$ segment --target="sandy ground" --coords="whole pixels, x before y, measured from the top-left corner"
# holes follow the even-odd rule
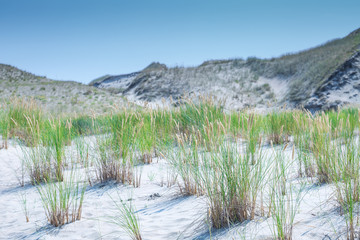
[[[0,149],[0,213],[0,239],[131,239],[119,227],[108,222],[110,216],[115,218],[118,214],[113,201],[120,198],[132,202],[136,207],[140,222],[143,239],[272,239],[273,223],[271,218],[256,216],[254,220],[241,223],[225,229],[210,231],[207,222],[207,204],[206,197],[182,196],[177,185],[167,187],[167,176],[173,174],[167,163],[164,159],[154,159],[153,164],[138,166],[142,173],[141,184],[139,188],[109,182],[105,184],[95,184],[86,190],[82,216],[82,220],[57,228],[51,226],[47,221],[36,187],[28,184],[21,188],[18,179],[21,175],[21,149],[15,142],[11,141],[8,150]],[[309,179],[302,193],[302,200],[295,217],[293,239],[346,239],[344,217],[339,215],[338,207],[333,197],[333,185],[316,185]],[[29,210],[30,222],[26,222],[22,202],[25,197],[26,205]],[[289,172],[289,179],[295,182],[299,180],[294,169]],[[264,151],[271,157],[272,148],[268,147]],[[288,159],[291,155],[291,148],[284,151]]]

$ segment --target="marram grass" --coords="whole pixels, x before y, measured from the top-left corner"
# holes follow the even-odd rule
[[[335,198],[347,225],[347,239],[355,239],[358,235],[360,170],[359,163],[359,110],[354,108],[315,114],[300,110],[274,111],[267,114],[259,114],[248,112],[227,112],[220,103],[210,98],[203,98],[196,101],[183,98],[183,104],[176,108],[152,109],[151,108],[114,110],[111,114],[100,116],[65,116],[56,118],[44,112],[34,104],[17,99],[0,106],[0,133],[6,146],[8,139],[16,139],[20,144],[23,155],[24,173],[28,174],[31,183],[35,185],[40,195],[49,222],[55,226],[60,226],[80,219],[87,185],[97,181],[105,184],[110,181],[139,187],[141,182],[141,165],[150,164],[160,157],[165,158],[171,167],[171,174],[166,185],[170,187],[177,185],[182,194],[201,196],[207,201],[207,217],[214,228],[230,227],[234,224],[253,220],[260,216],[271,217],[274,239],[292,239],[295,216],[303,196],[303,180],[308,183],[331,184],[335,189]],[[139,222],[133,206],[123,202],[116,202],[121,214],[118,218],[119,222],[133,239],[141,239]],[[77,162],[69,162],[66,156],[67,148],[72,144],[76,145]],[[289,170],[295,167],[300,184],[290,177]],[[265,156],[264,151],[272,147],[280,150],[271,156]],[[79,180],[76,174],[81,168],[85,169],[84,179]],[[284,160],[283,151],[292,151],[291,159]],[[90,144],[85,143],[84,136],[93,139]]]

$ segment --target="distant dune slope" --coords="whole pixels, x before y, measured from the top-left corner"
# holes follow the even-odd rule
[[[51,112],[56,113],[91,113],[91,111],[98,113],[102,113],[110,110],[109,105],[120,105],[124,103],[122,97],[100,89],[83,84],[71,81],[57,81],[49,79],[45,77],[39,76],[29,73],[8,65],[0,64],[0,101],[8,101],[11,97],[28,98],[33,98],[41,105]]]
[[[171,97],[176,100],[183,95],[210,94],[226,100],[226,107],[230,109],[240,109],[245,107],[266,108],[270,106],[278,106],[286,104],[291,108],[304,106],[312,110],[326,109],[350,103],[356,103],[360,101],[353,91],[358,91],[356,86],[351,90],[352,84],[358,84],[359,74],[350,75],[352,71],[358,72],[359,64],[351,64],[351,70],[343,71],[344,66],[358,58],[358,54],[360,43],[360,28],[343,38],[330,41],[322,45],[307,50],[292,54],[287,54],[277,58],[267,59],[250,58],[246,60],[238,59],[207,61],[196,67],[179,67],[169,68],[159,63],[153,63],[143,70],[135,73],[115,76],[105,76],[94,81],[89,84],[102,89],[107,89],[114,93],[126,96],[131,99],[155,102],[163,98],[167,99]],[[326,91],[327,97],[322,97],[321,90],[331,82],[336,85],[335,81],[340,81],[351,77],[341,94],[349,94],[345,98],[335,97],[341,93],[333,90]]]

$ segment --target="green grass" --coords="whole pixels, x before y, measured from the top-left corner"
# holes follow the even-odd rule
[[[198,144],[196,139],[190,139],[184,134],[180,135],[177,135],[177,143],[178,147],[176,149],[172,146],[161,150],[167,155],[163,156],[169,160],[171,165],[175,170],[182,180],[182,183],[179,184],[180,190],[184,195],[203,195],[203,187],[200,181],[199,171],[200,159],[199,161]]]
[[[71,143],[71,125],[66,125],[59,119],[52,119],[39,121],[34,115],[33,118],[25,116],[27,123],[25,127],[28,137],[25,142],[21,141],[20,144],[23,154],[23,163],[26,170],[30,177],[32,184],[37,184],[49,179],[54,179],[62,181],[63,177],[64,163],[63,161],[65,152],[65,145]]]
[[[359,212],[359,206],[358,204],[360,200],[360,164],[359,160],[360,154],[360,146],[359,141],[352,137],[346,141],[344,145],[338,144],[334,150],[336,157],[336,165],[337,169],[336,174],[332,175],[334,184],[336,188],[336,198],[341,208],[341,214],[344,215],[347,226],[347,238],[352,240],[357,239],[358,230]],[[349,125],[348,128],[352,128]]]
[[[82,182],[75,173],[72,169],[70,173],[65,180],[61,182],[50,179],[46,180],[45,184],[37,185],[37,189],[41,199],[45,212],[47,218],[50,224],[56,227],[58,227],[68,223],[74,222],[81,219],[83,201],[84,199],[86,187],[86,183]]]
[[[238,152],[235,146],[225,144],[221,146],[220,151],[202,155],[203,163],[201,174],[202,185],[204,186],[205,194],[208,199],[209,209],[209,217],[213,227],[218,228],[229,226],[236,223],[254,219],[256,207],[256,200],[259,197],[265,175],[265,167],[260,155],[255,163],[251,163],[250,159]]]
[[[6,114],[5,110],[1,108],[0,111],[0,134],[2,135],[3,141],[1,148],[3,148],[7,149],[8,147],[9,130],[10,120],[6,115]]]
[[[65,152],[65,146],[68,142],[69,145],[71,141],[71,126],[68,121],[68,124],[64,125],[65,124],[59,120],[61,119],[49,119],[47,127],[44,134],[45,140],[45,144],[48,144],[51,148],[52,156],[55,161],[56,168],[55,173],[57,179],[62,181],[63,177],[63,160]]]
[[[110,181],[139,187],[141,182],[141,169],[144,164],[151,164],[155,157],[164,157],[171,167],[167,186],[178,185],[180,194],[201,196],[205,199],[208,207],[207,215],[211,228],[224,228],[235,224],[254,220],[258,217],[266,215],[272,219],[271,228],[276,239],[291,239],[295,216],[304,193],[304,183],[330,184],[336,190],[334,195],[347,225],[347,237],[354,240],[357,231],[360,170],[359,159],[360,145],[356,139],[359,129],[359,109],[349,108],[312,115],[308,112],[299,110],[272,112],[263,115],[246,112],[226,112],[221,103],[208,98],[194,100],[184,99],[184,104],[176,108],[166,109],[116,109],[110,114],[99,116],[62,116],[55,118],[33,105],[20,101],[11,101],[0,109],[0,129],[3,139],[18,139],[23,155],[24,173],[28,173],[31,183],[35,185],[41,197],[48,220],[51,224],[58,226],[80,219],[85,186],[98,181],[105,184]],[[122,225],[135,240],[140,238],[140,229],[134,208],[126,203],[117,202],[120,215],[118,225]],[[81,169],[85,171],[85,179],[78,181],[75,173]],[[272,156],[264,156],[264,149],[276,149]],[[65,153],[74,147],[76,152],[69,160]],[[23,137],[9,134],[15,130],[23,133]],[[285,152],[291,150],[292,157],[285,157]],[[296,174],[290,172],[295,167]]]
[[[136,214],[136,210],[134,206],[132,204],[130,200],[130,202],[126,202],[119,197],[119,199],[117,200],[112,199],[114,204],[116,208],[117,215],[109,218],[109,222],[119,227],[126,232],[129,237],[133,240],[141,240],[142,238],[140,229],[140,224],[138,215]]]
[[[294,161],[294,154],[295,148],[292,149],[292,158],[290,162],[285,161],[284,151],[285,151],[288,145],[286,145],[280,148],[274,149],[274,171],[272,171],[270,190],[270,201],[269,210],[271,214],[273,221],[273,234],[276,239],[288,240],[292,240],[292,235],[295,217],[302,199],[303,195],[302,193],[305,185],[301,182],[295,185],[292,181],[289,181],[288,177],[290,172],[290,168]]]
[[[288,137],[293,133],[294,129],[294,120],[293,113],[291,112],[281,111],[283,112],[277,112],[273,111],[267,115],[265,120],[267,127],[268,137],[269,141],[273,143],[274,144],[282,144],[286,142],[288,142]]]
[[[23,141],[28,145],[34,145],[34,139],[31,138],[32,133],[29,124],[29,119],[33,120],[33,124],[39,124],[43,122],[44,118],[42,110],[33,100],[26,101],[25,99],[14,98],[7,102],[3,105],[0,123],[0,129],[6,141],[9,138],[17,138]]]

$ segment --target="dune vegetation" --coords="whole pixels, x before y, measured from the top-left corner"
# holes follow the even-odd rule
[[[336,201],[339,215],[346,221],[346,239],[357,239],[359,232],[360,168],[359,116],[359,109],[349,108],[313,114],[304,110],[281,110],[262,115],[250,111],[232,112],[225,111],[221,102],[209,97],[203,97],[195,100],[183,99],[182,104],[175,108],[113,109],[111,114],[55,117],[44,111],[32,101],[17,99],[2,103],[0,111],[0,132],[2,139],[1,147],[6,149],[10,138],[21,146],[23,171],[19,181],[21,186],[32,184],[38,191],[48,222],[55,227],[82,220],[83,202],[87,195],[87,191],[97,184],[122,184],[137,188],[141,186],[142,173],[140,166],[152,164],[155,158],[161,158],[167,161],[174,174],[165,181],[164,186],[177,186],[179,195],[192,195],[206,198],[207,220],[211,229],[229,228],[235,224],[256,220],[260,217],[272,219],[271,229],[274,238],[287,240],[292,239],[295,219],[300,204],[310,185],[331,185],[334,191],[327,197]],[[141,239],[141,222],[134,207],[117,199],[113,199],[119,214],[110,217],[111,221],[127,232],[132,239]],[[74,145],[75,153],[68,155],[65,149]],[[93,139],[90,143],[85,138]]]
[[[267,59],[260,59],[253,57],[247,59],[246,64],[253,71],[259,75],[269,78],[278,77],[284,79],[292,79],[289,92],[286,97],[286,100],[290,100],[291,102],[300,103],[309,97],[313,90],[319,88],[326,79],[342,64],[359,50],[360,42],[360,30],[358,29],[343,38],[339,39],[335,39],[319,46],[295,53],[286,54],[277,58]]]

